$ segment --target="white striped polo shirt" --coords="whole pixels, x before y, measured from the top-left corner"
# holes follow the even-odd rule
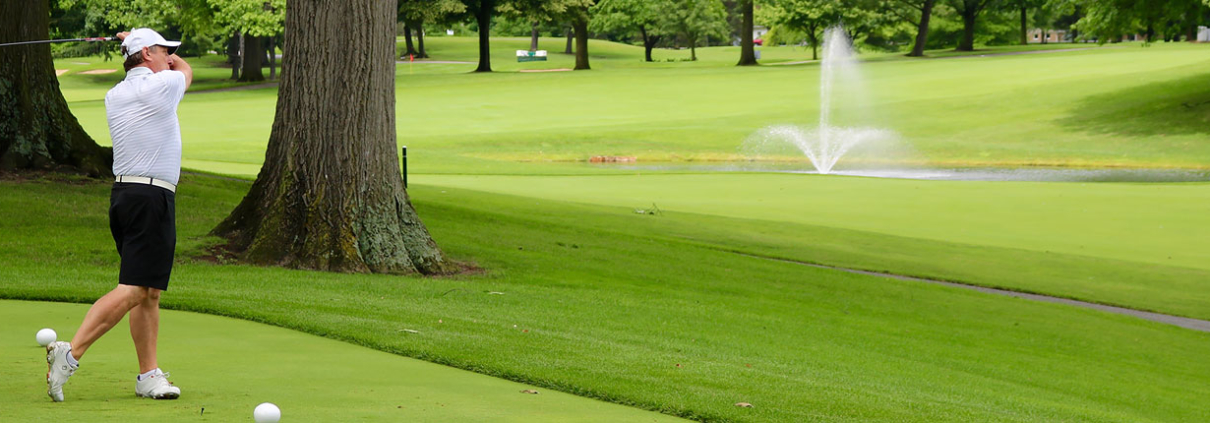
[[[105,100],[108,122],[113,143],[114,162],[113,171],[115,175],[149,177],[177,184],[179,179],[182,147],[177,108],[186,90],[186,80],[183,72],[168,70],[153,73],[148,67],[136,67],[127,72],[125,79],[108,91]]]

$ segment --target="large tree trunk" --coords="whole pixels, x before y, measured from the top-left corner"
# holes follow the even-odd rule
[[[245,33],[243,37],[244,43],[242,58],[241,74],[239,80],[245,82],[256,82],[264,80],[264,75],[262,67],[265,59],[265,52],[261,37],[252,36]]]
[[[566,30],[567,37],[566,38],[566,45],[565,49],[564,54],[574,54],[573,44],[574,40],[574,29],[569,26]]]
[[[969,10],[962,12],[963,25],[964,25],[962,38],[960,40],[957,50],[962,51],[973,51],[974,49],[973,42],[975,30],[976,16],[977,16],[975,12]]]
[[[590,66],[588,52],[588,19],[586,15],[573,20],[573,25],[576,37],[576,43],[575,54],[576,62],[574,70],[589,70]]]
[[[1189,8],[1185,14],[1186,32],[1186,42],[1196,42],[1197,40],[1198,27],[1200,23],[1202,16],[1201,12],[1205,6],[1200,2],[1189,2]]]
[[[243,63],[240,57],[241,45],[242,47],[241,34],[234,31],[227,45],[228,61],[232,67],[231,80],[238,80],[240,75],[240,65]]]
[[[645,51],[645,60],[648,62],[653,62],[652,52],[660,37],[658,36],[649,35],[645,26],[638,26],[643,40]]]
[[[531,40],[530,51],[537,51],[538,49],[539,37],[540,33],[539,28],[539,23],[535,21],[531,23]]]
[[[49,44],[0,47],[0,93],[0,171],[23,169],[53,169],[63,166],[69,166],[96,177],[112,176],[112,150],[100,146],[85,132],[71,112],[61,92],[55,71]],[[49,3],[45,1],[4,1],[0,6],[0,43],[49,39]]]
[[[816,32],[816,28],[813,27],[808,29],[808,40],[812,47],[812,60],[818,60],[818,50],[819,42],[818,37]]]
[[[418,53],[417,57],[422,58],[428,58],[427,52],[425,46],[425,42],[424,38],[425,36],[423,28],[423,21],[418,21],[418,28],[421,28],[417,31]]]
[[[389,273],[444,273],[453,267],[438,248],[412,208],[400,174],[396,153],[394,61],[395,4],[376,0],[291,0],[287,10],[283,76],[271,135],[262,169],[244,200],[212,233],[230,240],[229,246],[245,261],[258,264],[333,271]],[[334,39],[358,40],[332,49]]]
[[[921,17],[917,25],[918,29],[914,45],[912,51],[907,55],[913,57],[923,57],[926,46],[931,14],[936,0],[925,0],[922,6]]]
[[[1027,9],[1025,5],[1020,6],[1020,45],[1028,45],[1028,38],[1027,31],[1028,33],[1027,22]]]
[[[754,39],[754,0],[743,0],[742,9],[743,7],[743,17],[740,31],[741,43],[741,57],[737,65],[740,66],[749,66],[758,64],[755,56]]]
[[[414,56],[418,54],[414,46],[411,26],[407,20],[404,20],[404,26],[405,42],[406,50],[403,54],[402,57]]]
[[[474,72],[491,72],[490,53],[490,35],[491,17],[495,4],[495,0],[481,0],[480,9],[476,15],[479,33],[479,64]]]

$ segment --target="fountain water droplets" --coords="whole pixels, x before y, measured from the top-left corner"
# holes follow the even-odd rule
[[[895,139],[893,131],[867,127],[851,127],[838,125],[837,110],[850,113],[840,116],[851,120],[862,120],[857,117],[863,109],[864,92],[856,59],[849,40],[843,28],[836,26],[825,31],[820,81],[820,105],[819,126],[813,130],[794,125],[778,125],[765,128],[759,131],[756,138],[764,146],[770,143],[787,143],[793,146],[808,158],[820,174],[828,174],[842,157],[856,146]],[[838,85],[842,88],[838,92],[834,90]]]

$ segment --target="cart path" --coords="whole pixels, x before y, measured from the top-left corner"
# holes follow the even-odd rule
[[[1121,48],[1119,47],[1083,47],[1079,48],[1057,49],[1007,52],[980,54],[971,54],[935,57],[924,56],[920,59],[935,60],[939,60],[965,58],[980,58],[1004,56],[1024,55],[1066,52],[1111,48]],[[783,66],[813,63],[819,62],[819,60],[805,60],[801,61],[770,63],[767,65],[778,66]]]
[[[757,255],[735,251],[730,251],[735,254],[755,258],[790,263],[822,269],[835,270],[849,273],[940,285],[968,289],[986,293],[1019,298],[1043,302],[1055,303],[1096,310],[1115,314],[1124,315],[1176,326],[1197,331],[1210,333],[1210,321],[1132,309],[1059,297],[1044,295],[939,280],[907,276],[890,273],[870,271],[825,265],[801,261]]]

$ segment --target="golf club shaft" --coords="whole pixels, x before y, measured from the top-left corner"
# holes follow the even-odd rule
[[[0,47],[9,46],[52,43],[73,42],[92,42],[117,41],[117,37],[92,37],[88,38],[59,39],[49,40],[43,40],[27,41],[7,43],[0,43]]]

